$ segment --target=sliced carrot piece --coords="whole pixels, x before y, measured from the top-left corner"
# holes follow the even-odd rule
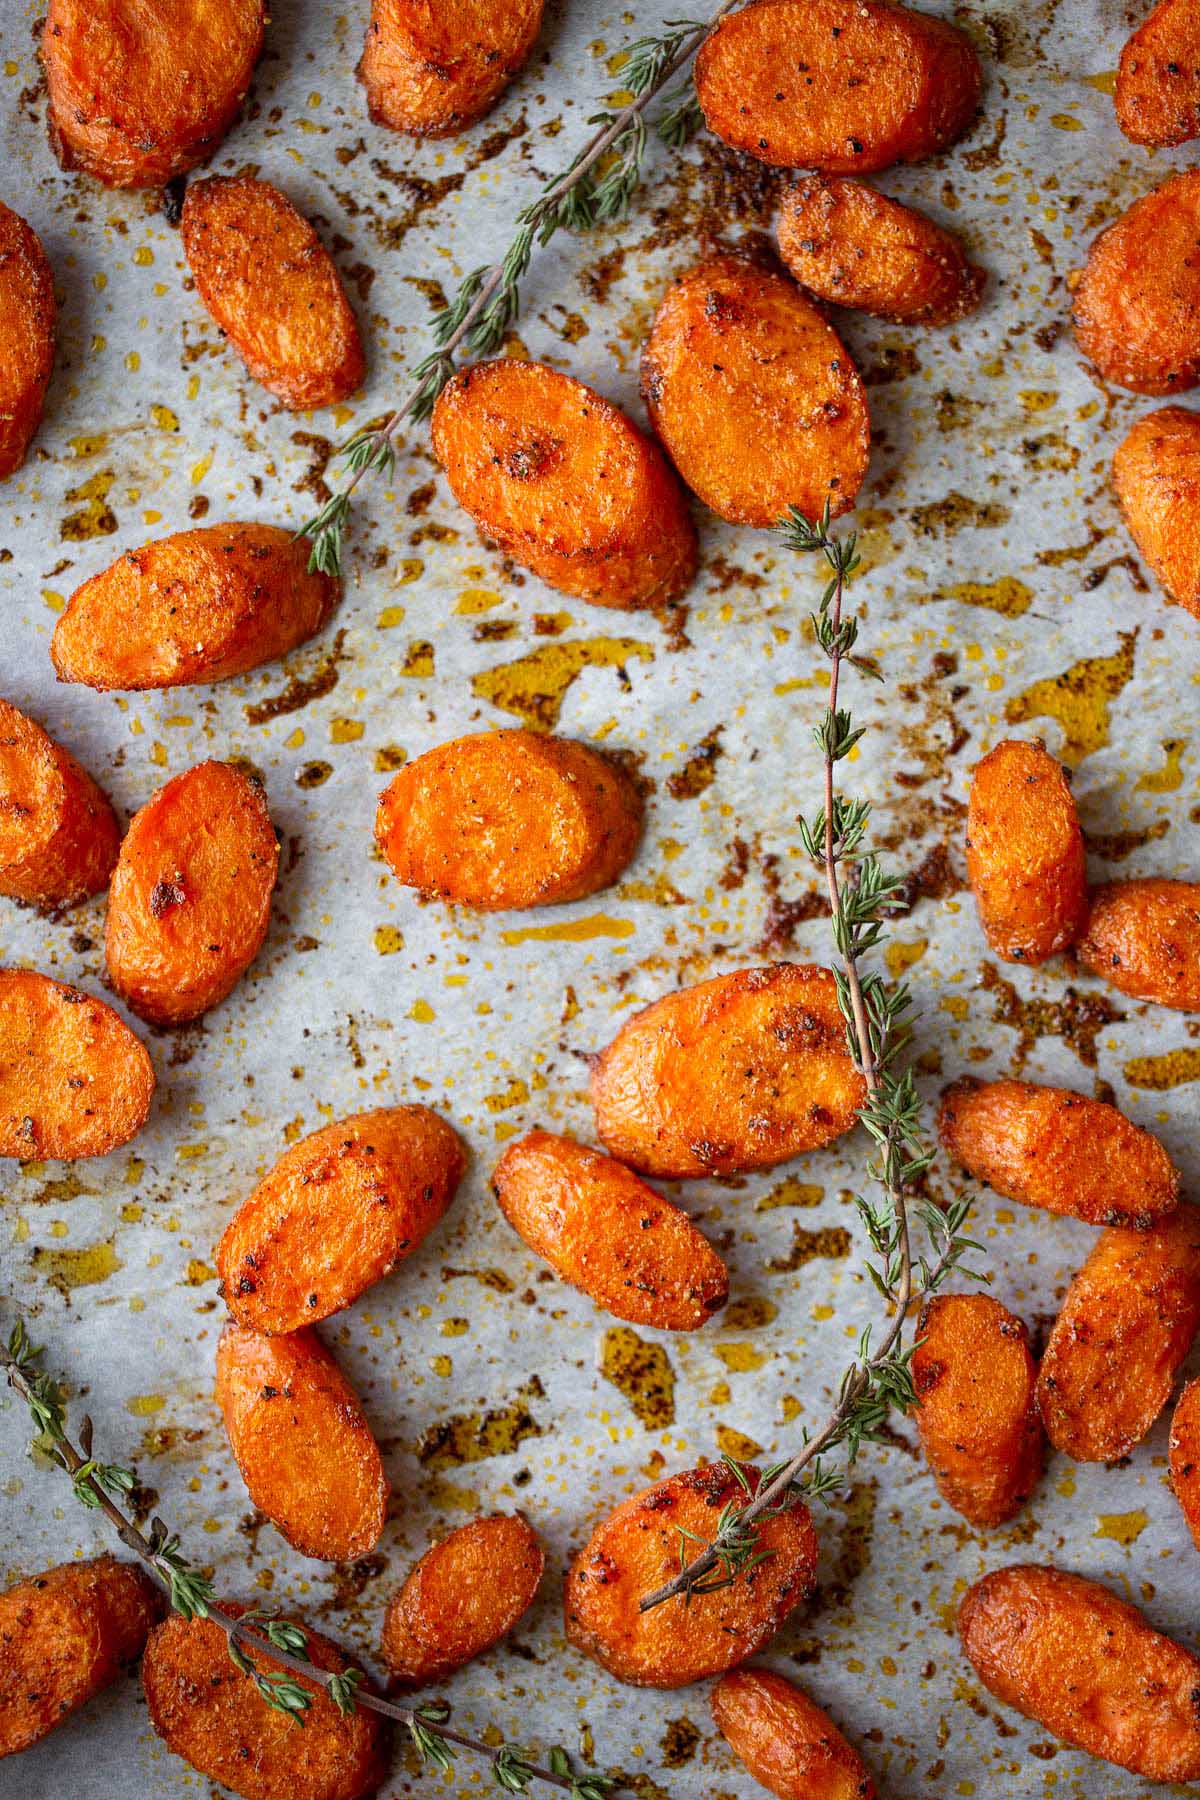
[[[1039,741],[1004,740],[985,756],[973,772],[967,819],[967,868],[980,919],[992,950],[1004,960],[1036,965],[1073,943],[1082,931],[1087,909],[1086,858],[1077,812],[1063,769]]]
[[[544,1555],[535,1532],[523,1515],[497,1514],[476,1519],[454,1530],[425,1553],[388,1604],[382,1635],[382,1656],[396,1684],[413,1688],[439,1681],[507,1636],[533,1602],[544,1568]]]
[[[57,322],[57,311],[51,267],[38,236],[20,215],[0,202],[0,481],[19,470],[41,421],[45,397],[53,367]]]
[[[113,1009],[96,998],[33,971],[0,968],[0,1154],[25,1160],[48,1158],[75,1159],[105,1155],[129,1141],[146,1121],[155,1085],[154,1071],[144,1046]]]
[[[370,119],[399,132],[428,137],[455,135],[488,112],[529,56],[541,27],[544,0],[374,0],[358,74],[366,89]]]
[[[0,893],[46,911],[68,907],[107,887],[118,854],[119,832],[114,812],[103,792],[63,746],[50,737],[34,720],[0,698]]]

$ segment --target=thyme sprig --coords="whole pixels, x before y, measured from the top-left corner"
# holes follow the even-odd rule
[[[877,1147],[870,1171],[876,1183],[876,1197],[853,1196],[875,1260],[867,1271],[890,1311],[877,1349],[869,1325],[859,1337],[856,1356],[842,1376],[835,1406],[820,1428],[788,1459],[763,1469],[755,1486],[746,1470],[732,1458],[723,1458],[743,1493],[723,1507],[711,1540],[681,1534],[680,1572],[639,1602],[643,1612],[681,1594],[687,1600],[729,1585],[748,1574],[770,1554],[761,1548],[759,1525],[787,1509],[799,1492],[812,1499],[841,1488],[864,1443],[883,1438],[892,1411],[906,1411],[917,1402],[910,1365],[916,1342],[903,1342],[907,1315],[914,1301],[931,1295],[980,1246],[962,1234],[971,1202],[961,1199],[942,1209],[913,1190],[933,1160],[921,1132],[921,1105],[911,1069],[902,1059],[911,1039],[909,988],[862,964],[880,946],[902,885],[865,846],[870,802],[836,792],[836,771],[864,734],[839,699],[844,665],[878,679],[874,665],[856,653],[861,619],[845,607],[846,588],[859,566],[854,533],[841,538],[831,533],[829,504],[813,523],[794,507],[777,527],[788,549],[821,557],[828,575],[813,622],[817,643],[830,661],[827,708],[813,733],[823,765],[823,806],[798,824],[804,850],[824,874],[839,965],[833,970],[849,1051],[867,1090],[859,1118]],[[913,1221],[921,1226],[929,1246],[913,1258]],[[687,1540],[704,1546],[692,1555]]]
[[[429,321],[435,347],[414,367],[411,388],[395,408],[354,434],[339,451],[346,480],[299,530],[311,540],[308,569],[332,575],[341,574],[345,531],[353,492],[370,472],[391,474],[396,460],[395,437],[403,423],[425,421],[454,370],[458,350],[484,358],[500,350],[520,314],[521,286],[537,246],[545,246],[559,230],[586,231],[624,216],[641,179],[649,140],[645,110],[677,72],[689,63],[713,27],[738,1],[722,0],[710,20],[669,19],[662,35],[641,37],[627,47],[618,75],[631,99],[618,110],[604,109],[589,116],[594,132],[566,169],[547,180],[539,197],[519,212],[513,238],[500,261],[474,269],[463,279],[452,300]],[[672,148],[680,148],[700,125],[701,117],[690,83],[673,94],[653,129]]]
[[[187,1620],[208,1619],[224,1632],[231,1661],[254,1685],[265,1704],[303,1726],[315,1686],[322,1689],[344,1715],[362,1708],[387,1716],[405,1728],[422,1761],[445,1772],[453,1767],[456,1749],[465,1749],[487,1759],[492,1780],[506,1793],[524,1792],[535,1780],[559,1789],[571,1800],[604,1800],[617,1784],[609,1776],[576,1772],[561,1747],[551,1749],[543,1766],[531,1752],[504,1742],[494,1745],[449,1727],[450,1706],[438,1698],[405,1707],[368,1690],[362,1670],[325,1671],[312,1664],[306,1628],[257,1608],[234,1614],[217,1604],[211,1579],[186,1561],[178,1538],[155,1516],[145,1533],[119,1503],[137,1488],[131,1469],[101,1462],[92,1455],[92,1423],[86,1416],[80,1421],[77,1444],[69,1434],[65,1390],[41,1366],[42,1351],[33,1345],[19,1317],[6,1342],[0,1339],[0,1363],[9,1384],[27,1405],[35,1431],[30,1450],[52,1461],[70,1477],[76,1497],[86,1508],[102,1511],[119,1539],[165,1592],[173,1610]]]

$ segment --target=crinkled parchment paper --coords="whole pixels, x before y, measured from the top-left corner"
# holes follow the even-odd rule
[[[387,405],[424,349],[430,304],[507,242],[516,210],[582,141],[598,97],[621,87],[614,51],[679,7],[552,0],[538,54],[492,115],[457,143],[418,145],[371,126],[353,74],[368,9],[280,0],[248,111],[211,166],[267,175],[320,223],[353,292],[370,344],[371,382],[352,411],[290,416],[250,381],[189,290],[177,233],[148,196],[112,194],[59,172],[47,147],[34,35],[38,6],[4,0],[2,193],[42,234],[62,299],[60,352],[35,455],[0,492],[1,687],[72,747],[129,814],[170,775],[207,756],[243,758],[262,774],[284,851],[269,943],[230,1000],[196,1028],[150,1039],[160,1084],[150,1125],[129,1149],[97,1162],[0,1167],[2,1285],[92,1415],[104,1453],[127,1462],[224,1591],[297,1606],[370,1657],[387,1594],[432,1533],[483,1508],[522,1506],[547,1541],[552,1572],[516,1639],[448,1684],[461,1722],[577,1749],[629,1774],[643,1797],[757,1793],[712,1729],[703,1688],[667,1695],[623,1689],[563,1645],[557,1585],[566,1554],[623,1494],[722,1447],[777,1456],[816,1418],[875,1303],[847,1190],[861,1177],[863,1136],[769,1176],[685,1187],[684,1203],[732,1261],[734,1299],[722,1319],[691,1337],[633,1333],[551,1278],[507,1227],[487,1192],[502,1143],[535,1123],[587,1135],[586,1061],[633,1008],[679,983],[776,955],[825,959],[829,940],[792,821],[817,795],[811,734],[825,679],[806,624],[816,573],[761,534],[700,518],[705,563],[682,628],[577,604],[503,564],[453,502],[418,431],[357,509],[345,601],[322,640],[240,682],[125,698],[55,686],[47,646],[65,595],[124,548],[202,518],[300,522],[320,497],[331,443]],[[1153,402],[1102,392],[1082,369],[1067,325],[1068,276],[1107,219],[1196,151],[1148,155],[1117,134],[1109,88],[1129,19],[1116,0],[974,2],[952,10],[987,56],[985,116],[952,155],[881,179],[958,229],[992,275],[984,310],[953,329],[908,331],[847,315],[840,325],[868,380],[876,446],[859,507],[867,643],[887,678],[852,695],[871,729],[846,773],[876,803],[875,835],[913,882],[889,955],[919,995],[918,1051],[929,1097],[952,1075],[1024,1073],[1115,1097],[1195,1177],[1200,1038],[1188,1017],[1131,1003],[1059,963],[1039,972],[995,966],[963,892],[962,817],[969,767],[1007,729],[1040,734],[1071,767],[1097,875],[1196,872],[1198,626],[1147,586],[1107,487],[1107,462],[1122,431]],[[1146,1784],[1052,1744],[1038,1727],[995,1711],[958,1652],[951,1621],[963,1585],[1009,1559],[1045,1559],[1112,1582],[1165,1628],[1196,1642],[1200,1566],[1165,1482],[1165,1419],[1124,1468],[1080,1468],[1053,1456],[1032,1504],[1011,1528],[980,1536],[939,1503],[903,1420],[890,1447],[864,1454],[847,1497],[821,1513],[820,1596],[770,1648],[862,1745],[887,1800],[974,1795],[1134,1798]],[[249,1505],[210,1399],[219,1306],[211,1250],[231,1211],[286,1144],[341,1113],[411,1099],[443,1108],[472,1142],[474,1167],[449,1216],[415,1257],[325,1330],[365,1399],[396,1491],[379,1554],[337,1571],[294,1555]],[[398,762],[456,734],[520,719],[550,725],[634,757],[652,788],[645,845],[621,886],[583,903],[530,915],[478,918],[420,904],[372,857],[375,798]],[[769,231],[780,180],[707,140],[654,166],[629,224],[539,254],[513,346],[587,378],[638,416],[637,353],[664,281],[715,239]],[[4,1797],[154,1800],[208,1791],[154,1736],[132,1679],[0,1771]],[[24,1409],[0,1399],[0,1576],[16,1577],[106,1542],[58,1477],[28,1462]],[[981,1195],[976,1212],[1001,1297],[1042,1333],[1094,1233]],[[53,923],[0,906],[0,957],[104,991],[100,901]],[[386,1793],[439,1786],[400,1758]],[[485,1775],[466,1759],[441,1791],[480,1792]]]

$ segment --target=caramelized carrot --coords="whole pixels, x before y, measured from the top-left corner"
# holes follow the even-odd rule
[[[694,64],[697,95],[710,130],[736,148],[765,162],[788,167],[811,167],[834,173],[863,174],[933,155],[961,137],[977,111],[982,82],[980,63],[968,40],[949,23],[889,0],[758,0],[723,17],[702,46]]]
[[[1200,1714],[1195,1699],[1200,1687],[1200,1657],[1153,1629],[1142,1613],[1099,1583],[1050,1567],[1018,1564],[989,1574],[968,1590],[959,1609],[959,1632],[965,1653],[991,1694],[1074,1746],[1152,1781],[1191,1782],[1200,1779]]]
[[[274,526],[233,523],[180,532],[128,552],[74,592],[55,629],[50,651],[59,679],[103,690],[140,690],[209,683],[245,673],[299,645],[322,628],[335,606],[341,586],[335,577],[307,570],[308,541]]]
[[[173,1025],[196,1019],[226,997],[259,950],[266,933],[278,861],[278,845],[259,785],[229,763],[205,762],[172,779],[134,816],[122,846],[110,891],[105,950],[108,972],[116,989],[136,1012],[154,1024]]]
[[[1177,1373],[1200,1326],[1200,1210],[1187,1203],[1146,1231],[1106,1229],[1071,1284],[1045,1350],[1038,1381],[1038,1404],[1052,1444],[1078,1461],[1113,1462],[1124,1456],[1147,1434],[1168,1399]]]
[[[1042,1470],[1043,1436],[1035,1395],[1036,1372],[1025,1325],[995,1299],[981,1294],[937,1296],[923,1308],[912,1363],[913,1382],[919,1400],[916,1420],[925,1457],[946,1502],[975,1525],[993,1526],[1010,1518],[1026,1503]]]
[[[245,1800],[363,1800],[377,1791],[387,1772],[387,1725],[378,1713],[361,1707],[342,1713],[324,1689],[303,1674],[288,1673],[309,1695],[302,1731],[293,1718],[271,1708],[252,1681],[230,1659],[227,1638],[215,1621],[171,1616],[151,1633],[141,1670],[152,1725],[169,1749],[199,1772]],[[337,1644],[293,1617],[306,1633],[308,1658],[318,1671],[340,1674],[353,1665]],[[269,1675],[278,1671],[269,1654],[254,1647],[252,1660]],[[239,1617],[247,1608],[222,1601],[222,1610]]]
[[[427,137],[443,137],[461,132],[489,110],[529,56],[541,27],[544,0],[374,0],[358,74],[365,87],[371,120],[392,130]]]
[[[1142,878],[1107,884],[1092,891],[1086,925],[1076,950],[1083,965],[1127,995],[1184,1011],[1200,1011],[1200,883],[1158,878]]]
[[[1004,1197],[1096,1224],[1144,1228],[1174,1210],[1179,1196],[1179,1177],[1162,1145],[1149,1133],[1130,1123],[1115,1107],[1070,1090],[1016,1081],[982,1083],[966,1078],[955,1083],[944,1093],[938,1129],[944,1147],[975,1177],[985,1181]]]
[[[745,1668],[726,1673],[715,1685],[710,1701],[715,1724],[756,1782],[783,1800],[874,1800],[876,1788],[860,1757],[827,1715],[804,1691],[783,1677],[767,1669]]]
[[[595,604],[627,609],[665,604],[679,597],[690,583],[697,564],[696,536],[684,498],[660,448],[616,408],[585,384],[541,364],[498,359],[463,369],[442,390],[432,416],[432,445],[455,496],[486,536],[553,587]]]
[[[903,323],[942,325],[959,320],[979,307],[986,280],[985,271],[970,264],[957,238],[923,214],[849,177],[814,175],[801,178],[784,196],[778,228],[779,254],[799,284],[822,301]]]
[[[38,236],[21,216],[0,202],[0,481],[19,470],[41,421],[45,397],[53,367],[57,320],[52,270]]]
[[[632,778],[619,766],[585,744],[524,730],[503,730],[464,737],[432,749],[403,767],[379,799],[375,839],[398,880],[423,892],[481,910],[518,910],[583,898],[613,883],[634,856],[642,831],[643,803]]]
[[[866,1090],[850,1059],[833,974],[819,967],[783,963],[740,971],[671,993],[634,1015],[592,1066],[591,1093],[598,1135],[613,1156],[644,1173],[673,1179],[767,1168],[831,1141],[852,1128]]]
[[[251,375],[293,411],[326,406],[347,399],[363,384],[365,360],[358,326],[336,266],[312,225],[275,186],[248,177],[209,177],[189,185],[180,220],[185,255],[203,304],[240,355]]]
[[[383,1629],[382,1656],[397,1686],[424,1686],[441,1680],[506,1637],[533,1602],[544,1568],[544,1556],[535,1532],[522,1515],[496,1514],[463,1524],[425,1552],[388,1605]]]
[[[1083,928],[1087,905],[1085,849],[1075,806],[1063,770],[1040,741],[1004,740],[982,759],[973,773],[967,821],[967,868],[983,927],[992,950],[1004,960],[1038,964],[1074,942]]]
[[[723,1464],[672,1475],[625,1501],[599,1525],[571,1563],[565,1582],[564,1605],[568,1639],[619,1679],[634,1685],[673,1689],[728,1670],[763,1648],[785,1619],[813,1591],[818,1545],[808,1509],[800,1498],[761,1524],[758,1542],[769,1557],[724,1588],[686,1600],[679,1595],[647,1611],[639,1611],[639,1599],[679,1574],[681,1531],[711,1542],[723,1507],[743,1499],[743,1490]],[[747,1470],[752,1492],[757,1485],[758,1471]]]
[[[159,187],[211,155],[236,119],[261,51],[266,14],[262,0],[136,0],[50,0],[40,44],[48,92],[51,143],[63,168],[81,171],[117,189]]]
[[[1175,1407],[1170,1434],[1169,1461],[1172,1488],[1196,1545],[1200,1550],[1200,1376],[1185,1387]]]
[[[1200,228],[1200,170],[1190,170],[1171,177],[1135,203],[1094,241],[1074,295],[1074,321],[1079,346],[1105,380],[1146,395],[1182,392],[1200,381],[1200,340],[1194,326],[1200,303],[1200,261],[1194,251]]]
[[[111,1007],[96,998],[33,971],[0,968],[0,1155],[26,1160],[46,1158],[74,1159],[105,1155],[129,1141],[146,1121],[155,1085],[154,1069],[142,1044]]]
[[[560,1275],[617,1318],[663,1330],[695,1330],[727,1301],[730,1280],[724,1263],[681,1209],[671,1204],[618,1162],[568,1139],[537,1130],[510,1145],[494,1171],[493,1187],[504,1215],[529,1246]]]
[[[722,253],[705,258],[672,284],[660,304],[642,359],[642,389],[651,420],[684,481],[716,514],[735,523],[772,527],[793,506],[815,519],[828,501],[832,518],[852,507],[865,476],[870,446],[870,425],[863,386],[853,361],[822,313],[777,270],[743,254]]]
[[[68,907],[107,887],[118,853],[119,831],[112,807],[98,786],[67,751],[30,718],[0,698],[0,893],[46,911]]]
[[[1149,146],[1174,146],[1200,135],[1200,21],[1193,0],[1159,0],[1139,28],[1129,37],[1121,53],[1115,91],[1116,117],[1122,133],[1133,142]]]
[[[29,1748],[118,1677],[123,1668],[135,1662],[162,1607],[161,1593],[139,1568],[106,1555],[90,1561],[65,1564],[13,1585],[0,1595],[0,1759]]]
[[[289,1148],[237,1212],[223,1234],[215,1258],[228,1308],[241,1324],[269,1333],[289,1333],[343,1309],[418,1247],[448,1207],[466,1164],[462,1145],[454,1130],[430,1109],[415,1105],[363,1112],[322,1128]]]
[[[356,1396],[332,1356],[314,1332],[304,1330],[272,1338],[232,1323],[225,1330],[218,1345],[215,1399],[221,1409],[233,1453],[253,1502],[301,1554],[333,1562],[351,1561],[373,1550],[384,1527],[389,1489],[378,1448]]]

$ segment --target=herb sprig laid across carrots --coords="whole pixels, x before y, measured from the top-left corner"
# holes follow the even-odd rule
[[[689,64],[715,24],[732,9],[737,0],[722,0],[709,21],[671,20],[661,36],[639,38],[626,48],[619,76],[631,99],[617,111],[602,109],[588,119],[596,129],[568,167],[547,181],[540,196],[518,214],[516,231],[502,259],[473,270],[463,279],[453,299],[429,321],[435,348],[414,367],[412,389],[393,409],[353,435],[340,450],[347,479],[300,531],[311,540],[309,569],[333,576],[341,572],[344,534],[353,493],[369,473],[390,474],[396,459],[395,436],[404,424],[425,421],[454,370],[456,353],[462,349],[477,357],[490,357],[500,349],[520,314],[520,288],[537,246],[545,246],[559,230],[584,231],[623,217],[641,180],[649,141],[645,112],[677,73]],[[654,124],[655,134],[674,149],[682,146],[702,122],[690,84],[667,97],[667,107]]]
[[[971,1202],[962,1198],[941,1209],[915,1190],[934,1158],[921,1133],[921,1104],[911,1068],[902,1059],[911,1038],[909,988],[861,965],[880,945],[901,885],[865,847],[870,803],[837,793],[836,770],[864,735],[839,700],[844,666],[878,679],[874,665],[857,652],[860,618],[845,606],[846,588],[858,567],[855,533],[840,537],[831,532],[829,505],[815,523],[793,508],[777,528],[788,549],[821,557],[829,573],[813,623],[817,642],[831,663],[827,707],[814,733],[823,764],[823,805],[798,825],[805,852],[824,873],[839,964],[834,971],[850,1054],[866,1085],[867,1098],[859,1117],[879,1152],[873,1169],[879,1196],[854,1196],[876,1261],[866,1269],[890,1311],[875,1349],[871,1325],[862,1332],[855,1359],[843,1373],[835,1408],[793,1456],[764,1470],[756,1486],[734,1458],[725,1457],[743,1492],[723,1507],[710,1540],[681,1535],[679,1574],[640,1600],[643,1612],[679,1595],[691,1598],[729,1586],[762,1560],[758,1524],[785,1508],[798,1486],[808,1498],[839,1489],[864,1443],[882,1439],[892,1410],[907,1411],[916,1401],[910,1365],[916,1342],[903,1340],[912,1302],[932,1295],[980,1246],[963,1234]],[[914,1220],[926,1234],[928,1253],[914,1254],[912,1231]],[[844,1451],[844,1463],[824,1461],[835,1449]]]
[[[523,1793],[535,1780],[556,1788],[575,1800],[604,1800],[616,1783],[604,1774],[576,1774],[566,1752],[558,1746],[549,1750],[544,1764],[523,1748],[503,1741],[493,1744],[449,1726],[450,1706],[438,1698],[403,1706],[367,1689],[362,1671],[350,1665],[338,1673],[316,1667],[308,1653],[308,1634],[302,1626],[255,1609],[237,1614],[218,1605],[212,1580],[186,1560],[179,1540],[156,1515],[145,1532],[123,1508],[138,1484],[133,1470],[95,1457],[90,1418],[82,1418],[76,1442],[69,1434],[65,1391],[41,1365],[42,1352],[32,1344],[20,1318],[5,1341],[0,1338],[0,1364],[10,1385],[25,1403],[37,1432],[33,1445],[70,1477],[76,1499],[87,1509],[101,1511],[121,1541],[165,1593],[174,1612],[184,1620],[209,1620],[225,1634],[229,1656],[236,1668],[252,1682],[265,1705],[303,1725],[313,1700],[308,1687],[319,1686],[343,1715],[364,1707],[404,1726],[422,1760],[445,1772],[452,1768],[458,1748],[486,1757],[492,1779],[503,1792]]]

